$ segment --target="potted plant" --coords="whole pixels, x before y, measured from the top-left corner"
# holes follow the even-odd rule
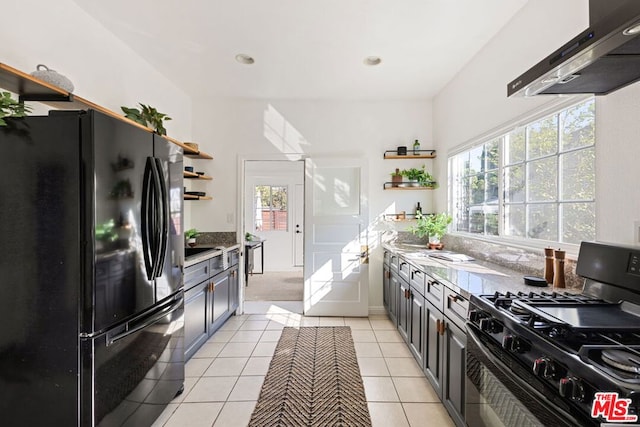
[[[197,246],[196,245],[196,237],[198,236],[199,232],[194,228],[185,231],[185,238],[188,246],[193,247]]]
[[[394,172],[391,173],[392,185],[392,187],[399,187],[402,182],[402,173],[397,167]]]
[[[402,171],[402,175],[406,177],[410,181],[412,186],[419,186],[430,187],[435,185],[435,181],[432,175],[425,170],[425,164],[420,169],[416,168],[407,169]]]
[[[163,125],[164,121],[172,120],[166,114],[158,112],[156,108],[140,103],[139,104],[141,109],[121,106],[122,111],[125,113],[125,117],[135,122],[153,129],[160,135],[166,135],[166,130]]]
[[[27,106],[22,102],[17,101],[13,99],[10,92],[0,92],[0,126],[7,126],[7,122],[3,119],[6,117],[25,117],[27,113],[31,112],[31,108]]]
[[[409,168],[411,169],[406,169],[402,171],[402,175],[407,178],[410,184],[410,186],[418,186],[419,184],[419,178],[421,174],[421,173],[420,169],[414,168]]]
[[[449,225],[452,221],[452,217],[445,212],[438,214],[426,214],[416,213],[416,225],[409,228],[409,231],[421,238],[427,236],[429,239],[429,249],[442,249],[443,246],[440,240],[446,233]]]

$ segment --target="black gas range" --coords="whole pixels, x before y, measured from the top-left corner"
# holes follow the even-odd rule
[[[469,426],[567,426],[639,424],[640,406],[640,249],[587,242],[582,242],[576,272],[585,279],[584,291],[578,295],[568,292],[511,293],[471,296],[467,325],[468,335],[467,364],[467,418]]]

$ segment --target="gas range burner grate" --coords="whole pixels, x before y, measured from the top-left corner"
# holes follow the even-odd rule
[[[636,353],[624,350],[610,349],[601,351],[601,357],[604,363],[614,368],[622,370],[631,373],[640,374],[640,356]]]

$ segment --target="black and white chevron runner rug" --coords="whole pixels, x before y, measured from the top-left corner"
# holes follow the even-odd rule
[[[285,327],[277,346],[261,390],[260,396],[249,423],[250,427],[346,426],[353,427],[371,427],[371,422],[352,338],[350,327],[303,327],[297,328]]]

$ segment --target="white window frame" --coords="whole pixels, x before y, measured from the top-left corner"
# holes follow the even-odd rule
[[[532,249],[541,249],[549,246],[554,247],[561,245],[568,255],[574,257],[578,254],[579,244],[537,239],[527,237],[519,238],[504,235],[504,171],[505,167],[504,150],[505,139],[510,132],[534,123],[545,118],[556,114],[594,98],[593,96],[576,96],[566,99],[559,98],[532,112],[520,117],[509,123],[484,134],[449,151],[447,162],[448,172],[447,176],[448,188],[448,211],[456,216],[454,193],[455,178],[453,174],[453,160],[455,156],[474,149],[500,138],[499,159],[499,197],[498,206],[499,210],[498,219],[499,235],[489,235],[459,231],[452,231],[451,234],[483,241],[504,244],[515,248]],[[575,150],[557,151],[552,155],[559,159],[560,156]],[[563,203],[558,193],[558,200],[552,203],[559,204]],[[525,199],[525,206],[532,203]],[[589,147],[594,147],[598,144],[594,140],[594,145]],[[561,232],[561,223],[557,229]],[[525,164],[532,160],[526,159]],[[592,203],[596,203],[595,196]]]

